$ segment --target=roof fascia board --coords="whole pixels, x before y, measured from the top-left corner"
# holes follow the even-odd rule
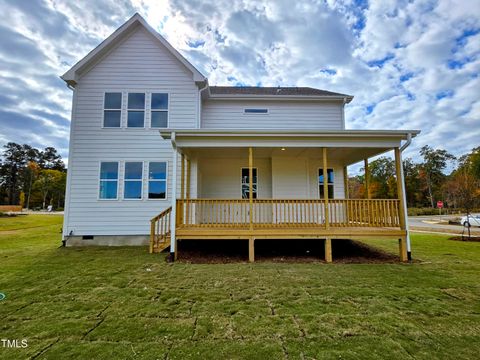
[[[161,137],[168,136],[171,132],[175,131],[178,137],[187,137],[185,136],[194,137],[252,137],[334,137],[395,137],[405,139],[410,134],[413,138],[421,132],[418,130],[343,130],[339,131],[335,130],[325,130],[321,131],[317,130],[266,130],[234,130],[198,129],[181,129],[175,130],[160,130]]]
[[[354,96],[326,96],[304,95],[270,95],[236,94],[232,94],[218,95],[209,93],[209,99],[214,100],[285,100],[312,101],[344,101],[347,103],[351,102]]]

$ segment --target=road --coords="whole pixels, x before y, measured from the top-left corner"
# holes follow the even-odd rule
[[[439,216],[438,214],[434,216],[409,216],[408,220],[409,222],[409,227],[411,231],[422,231],[455,234],[461,235],[463,230],[464,230],[463,226],[457,225],[449,225],[444,223],[451,219],[458,218],[458,216],[446,215]],[[480,227],[471,227],[471,233],[476,236],[480,236]],[[465,234],[467,233],[467,229],[465,229]]]

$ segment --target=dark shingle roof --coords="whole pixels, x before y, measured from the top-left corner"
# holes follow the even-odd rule
[[[263,87],[243,86],[239,87],[225,86],[210,86],[210,93],[213,95],[266,95],[270,96],[272,95],[295,96],[350,96],[345,94],[337,93],[319,89],[308,87]]]

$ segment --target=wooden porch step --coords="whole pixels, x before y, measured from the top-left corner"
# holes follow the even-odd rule
[[[157,246],[154,246],[153,251],[155,253],[159,253],[163,251],[169,247],[171,243],[171,239],[169,234],[164,241],[159,242]]]

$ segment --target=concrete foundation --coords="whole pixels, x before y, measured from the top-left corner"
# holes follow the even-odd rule
[[[68,236],[65,238],[67,247],[84,246],[145,246],[149,244],[149,235],[100,235],[96,236]]]

